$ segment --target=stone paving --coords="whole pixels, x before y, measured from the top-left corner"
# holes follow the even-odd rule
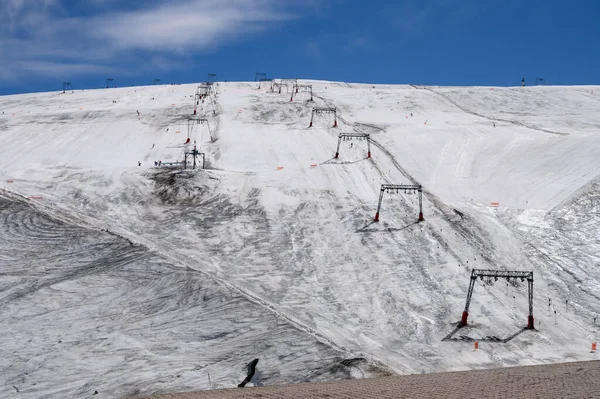
[[[600,361],[590,361],[558,364],[472,371],[388,377],[384,378],[340,381],[336,382],[296,384],[255,388],[240,388],[153,396],[152,399],[227,399],[250,398],[273,399],[368,398],[379,399],[396,398],[427,399],[431,398],[460,399],[537,398],[541,399],[560,398],[600,398]]]

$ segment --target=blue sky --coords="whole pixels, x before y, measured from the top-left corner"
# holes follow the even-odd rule
[[[523,76],[529,84],[537,77],[545,78],[547,84],[600,84],[600,2],[591,0],[370,0],[56,0],[0,0],[0,94],[59,90],[63,81],[71,81],[75,89],[103,87],[108,76],[120,86],[151,84],[155,77],[166,83],[200,82],[211,72],[218,73],[218,80],[253,80],[255,72],[265,72],[270,77],[293,77],[357,82],[447,85],[518,85]]]

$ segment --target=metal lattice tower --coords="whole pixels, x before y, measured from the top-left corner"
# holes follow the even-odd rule
[[[211,87],[208,85],[199,85],[195,94],[195,101],[196,105],[199,105],[200,100],[209,95]]]
[[[346,141],[347,140],[355,140],[353,139],[362,140],[366,140],[367,142],[368,150],[367,154],[367,158],[371,158],[370,135],[366,133],[340,133],[338,137],[338,142],[336,151],[335,156],[336,159],[339,158],[339,153],[342,140]]]
[[[313,127],[313,123],[315,114],[333,114],[334,116],[334,122],[333,126],[334,128],[338,126],[337,123],[337,110],[336,108],[332,108],[315,107],[312,111],[311,116],[311,120],[308,128]]]
[[[267,79],[267,74],[265,73],[261,73],[257,72],[255,75],[255,77],[254,81],[260,81],[262,79]]]
[[[216,95],[216,91],[212,82],[207,82],[204,84],[198,85],[197,90],[195,94],[195,102],[196,106],[200,105],[200,101],[204,102],[206,98],[211,105],[213,109],[213,115],[217,114],[215,97]],[[195,116],[198,110],[194,109],[194,114]]]
[[[63,82],[62,84],[63,90],[63,94],[67,92],[65,91],[70,89],[72,92],[73,93],[74,91],[71,82]]]
[[[270,90],[272,93],[273,89],[273,83],[272,79],[262,78],[259,81],[258,89],[261,89],[263,83],[270,83]]]
[[[153,85],[158,85],[162,84],[162,80],[160,79],[153,79]]]
[[[110,86],[116,87],[115,82],[114,84],[114,79],[112,78],[107,78],[106,81],[106,88],[112,87]]]
[[[293,85],[297,84],[298,80],[297,78],[293,79],[289,78],[284,78],[280,79],[281,83],[287,83]]]
[[[295,94],[299,94],[299,92],[309,92],[310,94],[310,99],[307,101],[313,101],[313,94],[312,85],[304,84],[294,84],[292,90],[291,99],[290,97],[290,102],[292,102]]]
[[[506,279],[507,283],[511,280],[521,279],[522,283],[526,279],[528,282],[528,290],[529,312],[527,326],[528,329],[534,329],[533,304],[533,271],[513,271],[493,270],[473,269],[470,278],[470,283],[465,308],[462,315],[460,325],[462,327],[466,326],[469,313],[469,308],[475,283],[478,278],[482,279],[487,278],[489,283],[491,284],[499,278]]]
[[[289,92],[289,87],[287,83],[275,82],[273,82],[272,85],[272,89],[273,93],[277,88],[279,94],[283,93],[282,92],[282,87],[285,86],[286,88],[286,92]]]
[[[217,75],[218,74],[212,73],[208,73],[208,77],[207,81],[210,82],[215,82]]]
[[[215,141],[214,140],[210,126],[209,120],[205,118],[189,118],[187,124],[187,139],[186,143],[189,143],[191,139],[191,134],[193,130],[193,126],[197,124],[201,125],[206,124],[208,129],[209,135],[211,141]]]
[[[545,85],[545,78],[537,77],[536,80],[536,85]]]
[[[196,169],[196,165],[197,165],[196,161],[198,156],[202,157],[202,169],[205,169],[205,153],[202,153],[197,150],[196,145],[194,142],[194,146],[192,151],[184,153],[184,159],[183,166],[184,164],[184,169],[187,169],[188,162],[188,158],[191,157],[193,161],[192,168],[192,169]]]
[[[412,185],[405,185],[383,184],[381,186],[379,200],[376,214],[373,222],[379,222],[380,211],[385,191],[392,192],[402,192],[406,194],[414,193],[418,193],[419,211],[418,222],[424,221],[422,202],[422,186],[418,184]]]

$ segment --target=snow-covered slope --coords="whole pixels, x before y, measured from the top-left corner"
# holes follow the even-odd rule
[[[195,85],[145,87],[1,97],[0,107],[0,171],[6,189],[27,196],[41,196],[27,212],[60,216],[67,227],[77,223],[86,241],[109,240],[93,230],[105,230],[139,245],[140,255],[110,267],[110,259],[121,250],[106,248],[106,284],[91,284],[87,297],[75,293],[90,282],[86,272],[45,270],[47,260],[30,276],[22,268],[31,263],[31,254],[21,250],[19,242],[36,241],[38,230],[19,241],[5,241],[6,256],[0,257],[3,311],[3,335],[16,337],[2,348],[10,354],[1,367],[16,370],[2,378],[3,394],[28,389],[33,398],[43,392],[34,382],[70,397],[100,381],[111,394],[131,394],[144,385],[144,393],[233,386],[244,376],[241,367],[254,358],[268,359],[260,364],[265,383],[369,375],[385,372],[414,373],[598,358],[588,351],[597,331],[594,319],[600,306],[596,203],[600,116],[598,87],[464,88],[353,85],[344,83],[308,81],[314,88],[315,103],[267,91],[252,83],[218,83],[217,116],[207,102],[196,108],[211,125],[187,125],[194,108]],[[193,308],[181,302],[192,289],[179,278],[151,283],[156,295],[172,307],[166,315],[152,309],[135,312],[139,324],[159,322],[162,335],[149,340],[138,339],[126,314],[151,295],[130,289],[111,274],[130,280],[154,280],[158,262],[175,275],[210,281],[210,289],[228,298],[222,308],[212,306],[196,295]],[[445,342],[460,319],[472,268],[534,270],[536,331],[521,331],[527,316],[527,285],[476,285],[469,325]],[[85,369],[69,363],[82,357],[70,347],[49,346],[45,340],[31,341],[25,352],[18,342],[23,335],[47,336],[65,328],[59,319],[34,310],[47,304],[42,298],[50,298],[62,317],[94,324],[95,329],[81,328],[70,331],[79,351],[111,357],[127,349],[127,361],[119,363],[119,381],[107,378],[110,362],[100,362]],[[385,196],[380,223],[372,223],[381,183],[423,183],[425,223],[415,224],[418,207],[415,195]],[[187,132],[205,154],[209,169],[193,173],[154,167],[154,161],[181,161]],[[333,159],[339,131],[371,133],[373,159],[366,159],[366,142],[343,142],[339,159]],[[329,116],[315,116],[314,127],[308,129],[312,106],[337,106],[339,127],[333,128]],[[13,218],[14,198],[6,207],[5,225],[29,226],[26,218]],[[94,262],[93,254],[82,244],[73,244],[84,269]],[[214,349],[196,319],[209,330],[223,331]],[[72,373],[70,382],[48,381],[48,372]],[[180,349],[175,358],[154,348],[166,342]],[[110,323],[104,310],[120,292]],[[199,367],[210,367],[211,384],[198,373]],[[238,332],[255,324],[251,337],[238,338]],[[487,339],[476,353],[469,339]],[[52,358],[52,362],[30,363],[30,357]],[[186,380],[176,377],[185,371],[196,373]],[[57,266],[70,260],[56,254]],[[41,250],[56,243],[37,242]],[[164,370],[180,363],[179,371]],[[302,361],[289,361],[294,352]],[[509,342],[492,342],[514,336]],[[198,335],[188,335],[193,325]]]

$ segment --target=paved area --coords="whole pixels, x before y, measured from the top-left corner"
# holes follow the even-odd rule
[[[517,367],[500,369],[390,377],[377,379],[352,380],[335,382],[298,384],[255,388],[241,388],[155,396],[151,399],[219,399],[258,398],[264,399],[347,398],[371,398],[375,399],[398,398],[425,399],[435,398],[458,399],[537,398],[542,399],[561,398],[600,398],[600,361],[590,361],[538,366]]]

